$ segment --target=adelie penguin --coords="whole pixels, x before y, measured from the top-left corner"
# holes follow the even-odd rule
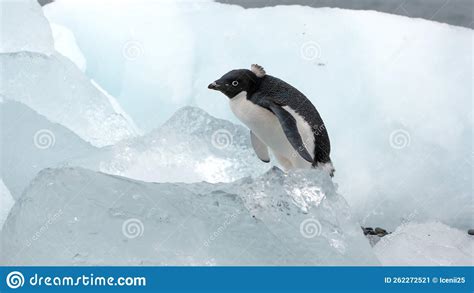
[[[297,168],[305,168],[320,167],[333,176],[334,170],[330,157],[330,142],[326,128],[317,110],[305,95],[289,84],[275,77],[267,75],[263,67],[255,64],[251,66],[251,70],[243,69],[232,70],[210,84],[207,88],[219,91],[228,97],[231,109],[236,116],[250,129],[251,143],[258,157],[264,162],[268,163],[270,159],[268,147],[270,148],[277,160],[285,170]]]

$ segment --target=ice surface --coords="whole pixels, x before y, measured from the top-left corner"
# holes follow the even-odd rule
[[[230,182],[248,176],[254,176],[264,173],[271,166],[260,161],[256,156],[250,144],[249,131],[243,127],[211,116],[201,109],[193,107],[185,107],[176,112],[164,125],[144,136],[124,141],[104,150],[108,154],[100,153],[101,157],[94,161],[99,164],[84,165],[108,173],[146,181],[161,182],[196,182],[205,181],[213,183],[218,182]]]
[[[20,200],[14,206],[2,232],[0,255],[2,265],[168,265],[374,265],[378,264],[370,246],[351,217],[347,203],[335,190],[327,174],[314,170],[306,170],[285,174],[278,170],[272,170],[255,180],[248,178],[233,183],[212,185],[208,183],[181,184],[165,183],[146,183],[78,168],[44,169],[28,188]]]
[[[462,231],[438,222],[411,223],[400,226],[395,232],[382,238],[374,248],[376,255],[383,265],[392,266],[474,266],[474,237],[467,234],[467,231]]]
[[[105,88],[110,93],[115,96],[137,123],[140,128],[150,131],[165,122],[178,109],[189,104],[193,98],[195,89],[193,82],[197,68],[194,67],[196,53],[194,44],[195,34],[187,20],[188,16],[182,14],[180,8],[172,1],[141,1],[132,6],[129,1],[117,1],[120,8],[113,13],[107,13],[113,19],[101,18],[111,26],[104,30],[102,28],[94,29],[96,19],[92,17],[92,23],[82,22],[88,12],[101,14],[111,3],[84,1],[82,2],[60,3],[59,5],[65,4],[64,9],[68,16],[77,20],[77,27],[70,26],[71,22],[65,23],[61,18],[54,22],[65,26],[73,31],[87,59],[88,66],[87,73]],[[88,57],[91,48],[88,40],[83,43],[85,35],[89,29],[96,31],[88,36],[107,38],[110,42],[98,40],[95,48],[96,56],[104,54],[110,56],[104,59],[92,59]],[[95,11],[83,11],[86,5],[98,6],[99,10]],[[185,3],[190,7],[199,7],[204,1],[197,3]],[[43,9],[49,12],[49,5],[57,5],[51,2]],[[144,19],[138,25],[131,20]],[[158,38],[148,38],[149,33],[153,34]],[[84,25],[89,27],[85,30],[79,29]],[[100,76],[94,73],[100,71]],[[142,43],[147,37],[146,44]],[[160,22],[153,21],[160,18]],[[131,25],[124,25],[127,21]],[[165,39],[166,46],[162,45]],[[173,64],[169,63],[172,58]]]
[[[23,51],[28,51],[39,52],[49,54],[54,51],[53,44],[53,39],[51,35],[51,31],[47,20],[43,14],[40,6],[36,0],[0,0],[0,53]]]
[[[5,185],[2,179],[0,179],[0,231],[2,230],[3,226],[4,223],[7,217],[10,210],[14,204],[14,200],[9,190],[8,189]]]
[[[208,84],[230,69],[247,67],[252,63],[261,63],[270,74],[288,81],[307,95],[319,110],[326,124],[332,143],[332,158],[337,170],[335,180],[364,226],[380,226],[393,231],[403,221],[436,219],[455,227],[466,229],[471,225],[470,216],[474,211],[472,196],[472,30],[428,21],[374,12],[287,6],[258,9],[247,9],[223,4],[199,2],[191,5],[186,1],[153,1],[149,2],[119,1],[120,8],[112,14],[109,3],[85,4],[81,1],[59,0],[43,8],[49,20],[66,26],[73,31],[88,62],[87,73],[114,95],[140,126],[147,130],[154,128],[183,105],[199,106],[214,116],[235,121],[224,96],[207,90]]]
[[[135,124],[133,120],[128,114],[129,113],[125,112],[121,106],[113,96],[111,95],[96,82],[94,80],[90,80],[90,81],[108,100],[108,101],[112,107],[116,114],[121,116],[128,122],[129,126],[135,134],[142,134],[142,132]]]
[[[40,170],[60,164],[66,164],[66,161],[79,157],[90,156],[99,150],[83,140],[71,131],[59,124],[53,123],[21,103],[13,101],[4,100],[0,105],[0,119],[1,125],[0,138],[1,144],[0,161],[1,177],[15,199],[19,198],[24,189]]]
[[[52,23],[50,24],[54,40],[54,46],[55,50],[72,61],[83,73],[86,69],[86,62],[85,58],[77,45],[75,38],[73,34],[70,30],[63,26],[56,24]]]
[[[200,1],[195,3],[170,1],[117,1],[112,4],[73,0],[59,0],[44,9],[53,24],[54,45],[64,56],[54,52],[51,32],[34,1],[2,2],[2,26],[0,99],[1,137],[0,227],[15,199],[17,200],[1,232],[0,264],[96,265],[375,265],[379,263],[354,218],[361,220],[363,225],[381,226],[390,230],[405,223],[375,245],[375,253],[385,265],[473,265],[473,240],[464,231],[472,226],[472,30],[373,12],[285,7],[245,10],[238,7]],[[218,117],[235,121],[224,96],[207,90],[207,84],[232,68],[246,67],[252,63],[262,63],[270,73],[291,83],[308,95],[324,117],[332,140],[332,157],[337,170],[335,180],[357,214],[353,217],[345,200],[337,192],[329,177],[317,170],[301,170],[285,174],[258,161],[249,145],[248,130],[228,121],[216,119],[198,108],[182,108],[164,125],[142,137],[131,138],[140,133],[131,118],[147,131],[155,128],[185,105],[195,105]],[[78,165],[146,181],[175,183],[148,183],[77,168],[43,169]],[[70,59],[83,69],[81,56],[87,59],[86,77]]]
[[[73,131],[85,140],[97,146],[110,145],[122,139],[131,137],[137,134],[137,130],[132,121],[115,111],[114,107],[110,102],[111,97],[105,95],[93,85],[89,79],[68,59],[56,53],[49,56],[37,53],[25,52],[0,54],[0,63],[2,70],[0,89],[0,94],[6,98],[22,102],[50,120],[59,123]]]

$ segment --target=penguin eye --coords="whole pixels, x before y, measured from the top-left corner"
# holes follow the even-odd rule
[[[239,82],[235,80],[232,82],[232,84],[234,87],[238,86]]]

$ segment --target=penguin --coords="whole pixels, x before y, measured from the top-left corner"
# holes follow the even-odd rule
[[[208,85],[209,89],[219,91],[229,98],[230,108],[237,118],[250,129],[251,144],[259,159],[266,163],[270,163],[269,148],[285,171],[304,168],[323,168],[332,178],[335,170],[330,158],[330,140],[324,123],[315,107],[305,95],[289,84],[280,79],[267,74],[262,66],[253,63],[250,69],[238,69],[230,71],[217,80]]]

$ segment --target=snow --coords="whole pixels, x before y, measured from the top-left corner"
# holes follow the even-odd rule
[[[4,53],[20,51],[29,51],[49,54],[53,52],[53,40],[51,36],[51,31],[47,20],[43,14],[40,6],[36,0],[0,0],[0,53]]]
[[[54,23],[50,23],[51,28],[54,41],[54,46],[55,50],[72,61],[83,73],[86,69],[86,62],[85,58],[77,45],[75,38],[73,34],[70,30],[63,26]]]
[[[336,191],[328,175],[319,170],[303,170],[287,174],[275,169],[255,179],[247,178],[231,183],[214,184],[204,183],[146,183],[77,168],[44,169],[23,194],[20,204],[15,205],[2,231],[0,257],[0,263],[7,265],[180,265],[374,265],[378,264],[370,246],[362,234],[359,227],[351,217],[347,203]],[[289,191],[298,187],[305,188],[309,187],[320,187],[320,192],[314,193],[309,190],[307,195],[318,197],[318,203]],[[307,213],[300,208],[305,205]]]
[[[14,101],[5,100],[0,105],[0,119],[2,126],[0,134],[1,147],[0,158],[1,163],[0,168],[2,181],[15,199],[19,199],[24,189],[37,174],[41,170],[48,167],[52,167],[65,164],[74,158],[85,156],[90,156],[98,151],[95,147],[84,141],[70,130],[59,124],[53,123],[41,115],[21,103]]]
[[[8,215],[10,210],[14,204],[14,200],[10,192],[6,186],[5,185],[2,179],[0,179],[0,233],[1,231],[4,223]]]
[[[382,265],[391,266],[474,266],[474,241],[473,236],[468,235],[467,231],[463,231],[448,226],[439,222],[428,222],[426,223],[408,223],[399,227],[391,234],[382,238],[374,248],[376,254]]]
[[[49,56],[30,52],[20,52],[0,55],[0,64],[2,68],[2,73],[0,87],[0,92],[5,98],[22,102],[45,117],[54,122],[59,123],[73,131],[85,140],[96,146],[110,145],[120,140],[137,135],[135,126],[125,117],[119,113],[115,112],[114,106],[108,101],[112,98],[105,95],[93,85],[87,77],[68,59],[59,54],[54,53]]]
[[[323,117],[332,142],[332,157],[336,170],[335,180],[363,226],[380,226],[393,231],[402,221],[423,221],[436,219],[454,227],[466,230],[471,225],[470,216],[474,211],[472,192],[472,30],[429,21],[375,12],[295,6],[283,6],[258,9],[249,9],[217,3],[200,2],[190,5],[185,1],[120,1],[120,9],[112,13],[109,3],[84,4],[77,0],[59,0],[43,8],[49,21],[66,26],[75,34],[88,63],[87,73],[114,96],[142,129],[148,131],[155,128],[181,107],[187,105],[198,106],[214,116],[237,122],[230,110],[226,96],[208,91],[207,85],[231,69],[247,67],[254,62],[264,66],[268,74],[279,77],[297,87],[311,99]]]

